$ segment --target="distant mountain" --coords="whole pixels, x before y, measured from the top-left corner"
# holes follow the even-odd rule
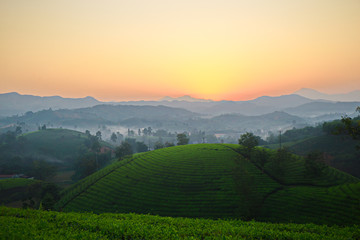
[[[166,96],[159,101],[171,101],[169,102],[175,101],[179,101],[196,102],[212,102],[212,100],[206,99],[204,99],[194,98],[188,95],[184,95],[184,96],[176,98],[171,97],[167,96]]]
[[[310,99],[318,100],[318,99],[334,101],[340,101],[347,102],[360,101],[360,90],[356,90],[348,93],[340,94],[327,94],[311,89],[307,88],[303,88],[293,93]]]
[[[35,113],[29,112],[21,116],[16,116],[3,118],[0,122],[3,125],[13,124],[19,122],[23,122],[27,124],[34,124],[38,125],[50,123],[55,126],[96,126],[101,124],[112,125],[125,124],[134,126],[140,120],[145,124],[153,122],[181,122],[199,116],[199,114],[193,113],[184,109],[165,107],[167,106],[142,106],[116,105],[97,105],[93,107],[76,109],[44,110]],[[146,125],[150,127],[155,125]]]
[[[360,106],[360,102],[311,102],[296,107],[283,109],[285,110],[284,111],[290,114],[295,115],[302,117],[317,117],[323,115],[328,115],[332,114],[333,116],[335,113],[335,116],[341,114],[342,116],[346,114],[349,115],[354,114],[357,107],[358,106]],[[334,120],[332,119],[327,119],[330,120]]]
[[[65,98],[58,96],[54,96],[44,97],[29,95],[22,95],[15,92],[0,94],[0,116],[8,116],[25,113],[29,111],[33,111],[33,112],[51,108],[52,110],[61,109],[73,109],[78,108],[89,107],[97,105],[101,103],[101,102],[92,97],[78,98]]]
[[[273,107],[279,109],[299,106],[303,104],[312,102],[314,101],[310,99],[296,94],[292,94],[290,95],[286,95],[278,96],[274,97],[266,96],[259,97],[253,100],[248,101],[252,103],[253,103],[259,106],[268,106]]]
[[[202,129],[210,132],[225,133],[229,133],[233,132],[238,133],[249,131],[257,132],[257,134],[261,134],[261,130],[270,131],[290,129],[294,127],[302,127],[306,125],[306,121],[302,117],[294,116],[284,112],[275,111],[271,113],[255,116],[248,116],[237,114],[226,114],[207,119],[197,119],[189,121],[189,125],[198,129]]]

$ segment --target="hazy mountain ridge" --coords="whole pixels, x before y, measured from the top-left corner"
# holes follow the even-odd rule
[[[43,97],[31,95],[22,95],[15,92],[0,94],[0,116],[8,116],[25,113],[29,111],[38,111],[51,108],[55,110],[58,109],[72,109],[85,107],[89,107],[101,104],[101,102],[92,97],[88,96],[83,98],[65,98],[58,96],[51,96]]]
[[[360,90],[356,90],[348,93],[336,94],[328,94],[317,91],[312,89],[307,88],[303,88],[293,93],[307,98],[317,100],[324,99],[322,100],[339,101],[352,102],[356,101],[360,101]]]
[[[63,109],[73,109],[90,107],[101,104],[118,105],[156,106],[161,105],[169,107],[182,108],[190,111],[213,116],[230,113],[238,113],[246,115],[259,115],[276,111],[280,111],[285,108],[294,107],[314,101],[301,96],[292,94],[274,97],[264,96],[248,101],[216,101],[193,98],[187,95],[177,98],[165,97],[159,101],[134,101],[112,102],[103,102],[91,97],[79,98],[65,98],[57,96],[43,97],[28,95],[22,95],[14,92],[10,93],[0,94],[0,116],[9,116],[19,114],[23,114],[29,111],[38,111],[50,108],[54,110]]]
[[[179,98],[164,98],[169,100],[153,101],[104,102],[102,102],[90,97],[75,99],[56,96],[50,97],[42,97],[27,95],[21,95],[17,93],[0,94],[0,116],[8,116],[22,113],[22,116],[7,119],[1,122],[14,125],[14,121],[27,122],[34,124],[53,122],[57,124],[71,126],[85,124],[122,124],[128,127],[144,127],[149,126],[173,129],[191,128],[202,129],[213,129],[218,126],[222,129],[240,129],[239,122],[244,125],[241,129],[247,129],[251,122],[245,124],[245,116],[257,116],[252,119],[260,125],[250,129],[260,129],[265,126],[279,128],[279,124],[267,123],[263,120],[258,123],[258,119],[262,119],[264,115],[276,112],[289,113],[295,119],[291,120],[295,126],[333,120],[345,115],[353,115],[357,106],[360,106],[360,102],[335,102],[327,100],[314,100],[296,94],[284,95],[275,97],[264,96],[248,101],[213,101],[197,99],[187,96]],[[244,116],[233,124],[229,122],[217,123],[215,116],[237,114]],[[284,121],[278,121],[288,126]],[[224,126],[220,125],[231,124],[231,126]],[[284,116],[278,119],[288,118]],[[33,116],[31,111],[36,112]],[[50,109],[57,111],[46,111]]]

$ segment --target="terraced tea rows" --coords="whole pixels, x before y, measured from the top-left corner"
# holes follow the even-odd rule
[[[320,187],[294,187],[286,188],[273,194],[266,200],[262,210],[262,220],[268,220],[277,219],[277,222],[286,222],[293,221],[296,215],[296,222],[301,223],[312,222],[316,223],[339,224],[344,225],[349,224],[360,223],[360,183],[354,184],[346,184],[328,188]]]
[[[210,217],[233,217],[238,215],[244,207],[243,192],[249,186],[244,186],[243,177],[252,181],[245,184],[253,186],[252,193],[248,193],[248,202],[256,200],[259,204],[262,197],[280,186],[276,182],[260,172],[254,165],[240,156],[235,152],[221,145],[212,145],[196,145],[167,148],[139,155],[132,161],[120,167],[105,177],[100,179],[95,185],[89,187],[65,207],[64,211],[85,211],[90,210],[96,212],[126,212],[149,213],[169,216]]]
[[[360,219],[359,204],[360,195],[358,179],[331,168],[327,168],[321,176],[314,178],[306,177],[304,166],[304,161],[298,157],[292,157],[284,164],[285,174],[281,176],[276,175],[272,166],[276,152],[271,150],[267,150],[270,157],[263,170],[249,159],[240,154],[241,150],[239,146],[226,144],[200,144],[196,145],[180,146],[162,149],[137,155],[130,159],[118,162],[101,171],[70,188],[57,206],[65,211],[122,212],[148,213],[166,216],[176,216],[217,218],[221,217],[232,218],[252,218],[269,221],[278,221],[307,222],[347,224],[360,223]]]

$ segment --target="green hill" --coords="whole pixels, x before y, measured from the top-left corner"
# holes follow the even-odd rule
[[[23,135],[26,139],[26,143],[25,150],[30,154],[47,156],[66,161],[75,158],[81,149],[85,147],[88,136],[85,134],[77,131],[66,129],[47,129],[28,133]],[[99,143],[103,146],[111,147],[111,145],[105,142],[101,141]]]
[[[263,223],[251,221],[246,222],[238,220],[220,220],[176,218],[131,214],[100,214],[100,215],[89,213],[63,213],[47,211],[15,209],[10,208],[0,207],[0,239],[111,239],[266,239],[270,240],[301,239],[305,239],[309,240],[316,239],[320,240],[329,239],[335,240],[350,239],[359,239],[360,235],[359,226],[340,227],[338,226],[322,226],[311,224],[281,224]]]
[[[91,211],[97,213],[108,212],[133,213],[147,213],[165,216],[200,217],[211,218],[232,218],[255,219],[278,222],[305,222],[346,224],[351,223],[360,223],[360,209],[357,200],[360,196],[358,179],[332,168],[326,168],[321,176],[311,177],[306,175],[304,161],[299,157],[289,155],[282,163],[278,163],[278,156],[276,151],[257,148],[255,152],[266,158],[266,162],[263,168],[255,162],[255,156],[249,160],[244,155],[245,149],[237,145],[225,144],[197,144],[162,149],[135,155],[131,158],[117,162],[82,180],[64,192],[62,199],[57,203],[57,208],[66,211]],[[343,217],[334,219],[320,218],[319,213],[325,216],[335,215],[343,211]],[[327,205],[313,204],[317,199],[321,199]],[[303,207],[308,210],[299,216],[299,212]],[[347,186],[352,190],[342,191]],[[283,206],[284,201],[289,204]]]
[[[72,165],[75,159],[85,152],[89,147],[89,137],[85,134],[77,131],[65,129],[48,129],[44,130],[41,130],[24,134],[18,137],[11,142],[0,145],[0,164],[2,158],[4,161],[16,157],[26,158],[26,157],[43,159],[49,162],[65,164],[69,164]],[[100,140],[100,145],[111,148],[111,145]]]
[[[360,155],[360,151],[356,151],[356,146],[360,143],[352,139],[351,137],[342,135],[323,135],[305,139],[297,142],[287,144],[287,146],[291,152],[301,155],[305,155],[309,152],[314,151],[318,151],[326,153],[326,160],[329,165],[338,169],[344,171],[353,175],[360,178],[360,163],[359,159]]]

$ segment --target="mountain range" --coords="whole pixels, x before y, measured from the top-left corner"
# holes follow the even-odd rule
[[[157,101],[134,101],[112,102],[102,102],[92,97],[78,98],[65,98],[57,96],[44,97],[28,95],[22,95],[14,92],[10,93],[0,94],[0,117],[8,117],[14,115],[24,115],[28,112],[35,112],[49,109],[53,110],[90,108],[97,105],[118,106],[162,106],[171,108],[182,109],[192,112],[196,115],[200,114],[204,118],[210,118],[225,114],[240,114],[246,116],[259,116],[279,111],[303,118],[312,118],[322,122],[324,116],[327,120],[335,119],[345,115],[351,115],[355,113],[356,106],[360,106],[360,91],[355,91],[345,94],[330,95],[321,93],[311,89],[302,89],[292,94],[272,97],[270,96],[262,96],[252,100],[246,101],[216,101],[193,98],[189,94],[179,98],[165,97]],[[356,101],[333,101],[328,98],[335,99],[359,99]],[[138,117],[136,113],[127,116]],[[164,117],[159,111],[155,112]],[[323,96],[322,100],[317,98]],[[111,110],[106,113],[110,114]]]
[[[338,94],[328,94],[322,93],[313,89],[305,88],[303,88],[293,93],[310,99],[319,100],[327,100],[334,101],[349,102],[360,101],[360,90],[358,90],[352,91],[348,93]]]

